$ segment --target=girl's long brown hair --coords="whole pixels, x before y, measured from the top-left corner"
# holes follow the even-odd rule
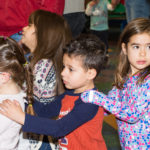
[[[138,18],[128,23],[127,25],[120,36],[119,42],[118,45],[119,50],[121,50],[119,58],[119,61],[115,76],[115,82],[114,84],[117,88],[122,89],[125,82],[125,80],[127,76],[130,71],[130,64],[126,55],[123,53],[121,45],[122,45],[123,42],[127,48],[128,41],[129,42],[131,37],[138,34],[146,33],[150,35],[150,20],[148,19],[142,18]],[[150,66],[146,67],[148,68],[145,68],[138,73],[140,73],[138,81],[138,83],[142,83],[147,75],[150,73]]]
[[[32,58],[30,63],[29,68],[30,72],[33,72],[33,69],[35,65],[39,60],[44,59],[49,59],[53,62],[56,74],[56,95],[61,94],[64,92],[64,87],[61,78],[61,73],[63,66],[62,60],[63,58],[63,49],[65,46],[71,39],[72,38],[70,29],[67,23],[63,17],[51,12],[43,10],[37,10],[30,15],[29,20],[29,24],[34,24],[36,34],[37,42],[36,40],[37,44],[36,47],[31,57]],[[34,102],[32,101],[33,102],[28,102],[31,104]]]
[[[25,67],[26,61],[25,57],[24,56],[23,50],[17,43],[17,42],[10,38],[1,36],[0,39],[0,72],[8,72],[11,74],[11,78],[22,90],[26,91],[27,95],[27,99],[30,101],[33,101],[33,88],[31,83],[32,79],[32,75],[28,69],[28,68]],[[24,86],[24,83],[26,83],[27,87]]]
[[[44,59],[50,59],[52,60],[56,71],[57,93],[57,94],[61,94],[63,91],[63,86],[60,75],[62,68],[63,49],[66,44],[71,40],[71,32],[69,27],[67,23],[64,19],[63,17],[51,12],[42,10],[37,10],[30,15],[29,20],[29,24],[34,24],[36,30],[37,44],[35,49],[33,53],[33,57],[31,61],[30,66],[32,68],[34,68],[34,66],[39,60]]]

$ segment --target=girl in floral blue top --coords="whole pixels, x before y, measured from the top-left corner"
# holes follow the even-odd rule
[[[121,146],[123,150],[146,150],[150,149],[150,19],[139,18],[130,22],[125,28],[120,38],[119,45],[121,50],[120,55],[120,59],[116,73],[115,78],[114,86],[112,90],[106,95],[100,92],[94,91],[88,91],[84,93],[81,97],[84,102],[88,102],[104,107],[108,111],[116,116],[117,120],[118,127]]]

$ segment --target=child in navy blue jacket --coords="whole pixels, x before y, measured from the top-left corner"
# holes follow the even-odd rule
[[[60,149],[64,148],[70,150],[92,150],[90,149],[99,150],[100,147],[102,150],[106,150],[106,146],[103,138],[101,133],[103,120],[103,110],[102,108],[92,104],[87,104],[81,101],[80,96],[85,90],[96,89],[94,85],[94,80],[101,70],[101,69],[106,62],[106,50],[105,46],[99,39],[94,36],[88,35],[82,35],[71,42],[64,50],[63,63],[64,67],[61,74],[63,82],[65,86],[68,90],[64,93],[62,95],[58,96],[56,100],[45,106],[37,101],[34,104],[35,112],[39,113],[38,116],[32,116],[23,112],[18,103],[15,103],[8,100],[3,101],[3,104],[0,104],[1,109],[0,113],[19,123],[23,125],[23,131],[54,136],[59,138]],[[57,120],[47,119],[55,116],[59,116]],[[42,118],[46,116],[48,118]]]

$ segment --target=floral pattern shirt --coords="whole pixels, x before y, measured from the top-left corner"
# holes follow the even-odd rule
[[[94,91],[90,91],[84,92],[81,96],[82,100],[85,102],[89,102],[97,105],[102,106],[108,111],[115,115],[117,119],[118,129],[120,140],[121,145],[123,150],[149,150],[150,148],[150,75],[147,76],[142,84],[137,84],[138,75],[134,75],[136,76],[129,77],[124,85],[124,89],[120,90],[114,87],[110,92],[106,95],[100,92]]]
[[[33,74],[34,76],[33,91],[34,95],[34,100],[38,101],[45,104],[46,105],[54,100],[56,95],[56,74],[54,66],[52,61],[48,59],[41,59],[41,60],[37,62],[34,68]],[[30,145],[30,149],[33,150],[39,150],[42,144],[43,139],[43,135],[37,134],[32,134],[34,133],[27,135],[29,139]],[[54,144],[50,142],[51,149],[55,150],[54,149],[55,145]]]
[[[56,75],[55,71],[54,66],[51,60],[45,59],[41,59],[43,60],[37,61],[39,62],[35,65],[33,73],[34,75],[34,88],[33,86],[34,92],[34,99],[38,101],[46,104],[54,100],[54,99],[56,95]]]

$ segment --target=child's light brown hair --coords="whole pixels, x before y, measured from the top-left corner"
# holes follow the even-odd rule
[[[29,71],[27,67],[25,67],[26,61],[25,57],[24,56],[23,49],[18,45],[16,41],[10,38],[6,37],[0,36],[0,72],[6,72],[10,73],[11,77],[11,81],[12,79],[21,89],[26,91],[27,95],[27,99],[30,101],[33,101],[33,96],[32,98],[33,93],[32,80],[32,75],[30,71]],[[26,88],[23,86],[26,82],[27,87]]]

